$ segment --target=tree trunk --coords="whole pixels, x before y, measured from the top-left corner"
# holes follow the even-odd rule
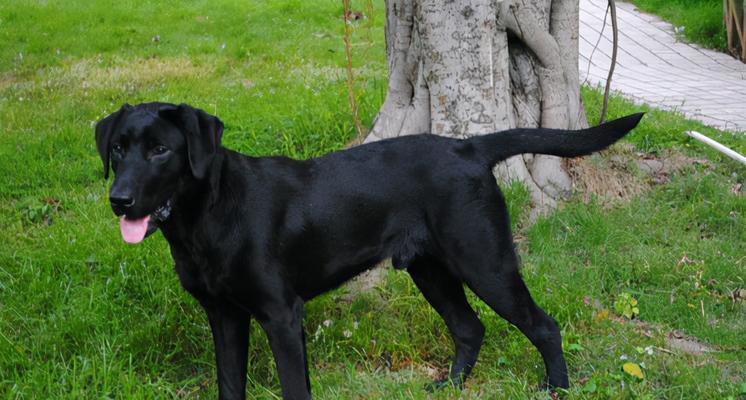
[[[578,55],[578,0],[386,0],[386,37],[389,77],[387,96],[366,142],[409,134],[428,133],[460,138],[518,127],[578,128],[587,125],[579,94]],[[571,182],[558,157],[525,155],[513,157],[494,170],[504,180],[520,179],[531,190],[534,205],[539,209],[555,206],[557,199],[570,190]]]
[[[723,0],[724,12],[724,22],[726,27],[727,41],[727,46],[730,54],[746,63],[746,1],[742,0]]]

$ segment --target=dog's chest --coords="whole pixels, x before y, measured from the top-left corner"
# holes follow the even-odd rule
[[[217,297],[221,295],[223,291],[223,285],[220,283],[224,278],[218,263],[211,257],[209,252],[204,249],[197,247],[177,246],[171,245],[171,250],[175,264],[175,268],[181,283],[185,290],[194,295],[208,295],[212,297]]]

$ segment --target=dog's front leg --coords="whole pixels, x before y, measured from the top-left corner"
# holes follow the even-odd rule
[[[205,306],[207,312],[214,342],[218,376],[219,396],[221,400],[245,399],[245,393],[250,322],[251,318],[249,314],[228,304]]]
[[[264,314],[267,318],[257,319],[266,333],[274,356],[282,390],[283,400],[302,400],[311,399],[311,393],[306,354],[305,334],[303,328],[303,301],[298,298],[287,304],[273,304],[269,306]]]

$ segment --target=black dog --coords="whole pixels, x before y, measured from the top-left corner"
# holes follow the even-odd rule
[[[426,135],[408,136],[364,145],[304,161],[278,157],[250,158],[220,146],[223,124],[215,117],[186,105],[151,103],[124,107],[96,124],[96,142],[107,177],[110,163],[117,176],[110,190],[111,207],[121,219],[121,230],[124,240],[135,244],[159,227],[169,243],[181,284],[206,309],[215,343],[220,398],[243,399],[245,395],[249,324],[253,316],[267,333],[278,371],[284,399],[311,398],[303,325],[304,302],[337,286],[388,257],[396,268],[406,269],[427,300],[444,319],[455,343],[455,355],[448,380],[433,385],[462,384],[476,363],[485,329],[465,297],[463,283],[502,317],[519,328],[537,348],[544,359],[549,387],[569,387],[558,324],[534,303],[520,275],[505,203],[491,171],[493,165],[513,155],[532,152],[573,158],[606,148],[636,126],[643,114],[636,114],[587,130],[518,129],[462,140]]]

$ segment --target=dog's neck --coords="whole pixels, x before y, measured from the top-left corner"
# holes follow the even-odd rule
[[[217,152],[204,179],[198,179],[191,175],[183,177],[171,199],[172,209],[168,218],[161,223],[161,228],[167,240],[171,241],[173,236],[168,233],[177,227],[193,228],[201,219],[216,203],[220,189],[220,182],[225,159],[223,152]]]

